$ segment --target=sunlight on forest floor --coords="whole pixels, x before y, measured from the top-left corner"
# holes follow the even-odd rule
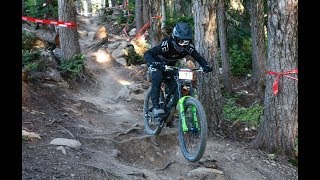
[[[131,83],[125,80],[123,80],[119,79],[121,80],[117,80],[120,84],[125,85],[130,85]]]
[[[105,63],[110,62],[112,58],[110,54],[107,52],[103,50],[100,50],[95,53],[92,54],[96,57],[96,61],[100,63]]]

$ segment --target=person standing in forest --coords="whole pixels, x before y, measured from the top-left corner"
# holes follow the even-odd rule
[[[171,35],[163,39],[160,44],[152,48],[145,52],[144,59],[147,63],[149,71],[151,75],[151,79],[152,83],[151,88],[151,98],[153,106],[153,110],[154,118],[157,119],[164,113],[164,109],[160,109],[159,100],[160,89],[161,83],[165,77],[171,79],[165,83],[171,89],[175,88],[176,84],[174,78],[175,73],[170,71],[164,71],[164,65],[175,66],[178,61],[183,58],[189,55],[195,59],[200,65],[205,73],[211,72],[213,69],[201,55],[196,51],[192,42],[193,37],[191,29],[187,23],[183,22],[178,22],[175,26]]]

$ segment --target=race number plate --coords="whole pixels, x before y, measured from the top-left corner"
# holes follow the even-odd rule
[[[188,69],[180,69],[179,72],[179,79],[192,80],[193,79],[193,75],[192,70]]]

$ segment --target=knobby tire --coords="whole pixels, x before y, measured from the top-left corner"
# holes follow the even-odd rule
[[[143,112],[144,122],[145,132],[150,135],[157,135],[161,132],[162,128],[163,127],[158,126],[156,121],[155,123],[152,116],[151,116],[149,111],[152,111],[151,91],[151,86],[147,91],[144,101],[144,107]],[[164,91],[160,90],[160,101],[163,101],[163,92]],[[152,124],[153,123],[154,123],[154,127],[151,127],[150,120]]]
[[[184,107],[185,112],[187,112],[187,109],[192,107],[193,105],[196,109],[198,122],[199,122],[200,131],[197,135],[195,132],[192,136],[196,134],[195,136],[200,136],[199,142],[199,146],[194,153],[188,152],[190,151],[187,146],[187,143],[185,139],[186,138],[188,134],[193,134],[190,132],[183,132],[181,116],[180,115],[178,126],[178,137],[182,153],[187,160],[191,162],[195,162],[199,160],[203,155],[206,147],[207,139],[207,124],[206,115],[203,107],[199,100],[195,98],[191,97],[185,100]],[[186,120],[187,122],[187,117]]]

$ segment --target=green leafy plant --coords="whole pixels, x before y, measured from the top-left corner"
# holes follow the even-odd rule
[[[72,79],[76,79],[77,77],[83,73],[85,66],[85,58],[83,54],[79,54],[69,59],[63,59],[61,60],[60,69],[62,73],[68,76]]]
[[[194,29],[194,23],[193,16],[178,16],[174,17],[168,18],[167,19],[165,22],[166,25],[165,30],[167,32],[172,32],[172,30],[177,23],[180,22],[184,22],[188,23],[189,26],[193,29]]]
[[[136,53],[135,48],[134,50],[134,46],[127,46],[129,47],[125,48],[125,53],[123,54],[125,54],[124,58],[126,59],[127,65],[138,65],[146,62],[144,61],[142,56]]]
[[[294,166],[298,166],[298,138],[297,136],[294,140],[294,153],[295,153],[293,157],[288,160],[288,162],[292,164]]]
[[[43,18],[50,16],[51,19],[57,19],[58,17],[58,2],[53,0],[51,4],[46,4],[44,7],[44,5],[46,2],[46,0],[26,0],[25,3],[25,15],[28,16],[42,19]]]
[[[235,101],[237,99],[235,98],[229,98],[227,102],[223,107],[223,117],[228,120],[235,121],[239,120],[247,123],[251,126],[259,127],[262,116],[263,111],[263,107],[258,104],[255,104],[249,107],[241,107],[237,105]]]
[[[232,75],[237,76],[242,76],[246,74],[250,73],[251,69],[251,57],[248,57],[235,43],[233,46],[229,48],[230,58],[230,67]]]
[[[22,65],[25,65],[33,62],[39,59],[40,59],[41,55],[39,50],[33,50],[35,51],[29,50],[22,50]]]
[[[31,32],[25,31],[23,31],[22,36],[22,49],[27,50],[29,50],[33,48],[34,41],[36,38],[35,34]]]
[[[28,71],[41,71],[45,70],[45,65],[43,61],[41,61],[41,55],[39,50],[33,50],[35,51],[29,50],[22,50],[22,66]]]

